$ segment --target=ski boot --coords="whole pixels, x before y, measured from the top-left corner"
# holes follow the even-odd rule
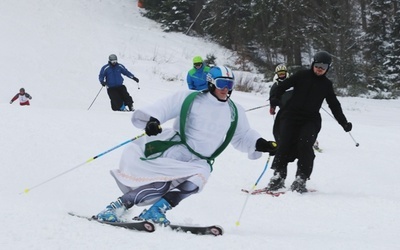
[[[122,202],[120,198],[118,198],[118,200],[114,202],[112,202],[102,211],[96,216],[98,220],[102,221],[111,222],[117,222],[119,221],[118,217],[120,217],[126,210],[126,208]]]
[[[279,173],[276,173],[270,180],[269,184],[267,185],[266,190],[271,191],[276,191],[282,188],[285,188],[285,179],[281,177]]]
[[[306,179],[303,178],[299,176],[297,176],[295,180],[292,184],[290,189],[299,193],[303,193],[308,192],[307,188],[306,187]]]
[[[155,223],[166,226],[170,224],[170,222],[166,217],[165,215],[166,211],[171,209],[173,207],[163,198],[160,199],[160,200],[155,203],[147,210],[145,209],[139,216],[141,219],[154,222]]]

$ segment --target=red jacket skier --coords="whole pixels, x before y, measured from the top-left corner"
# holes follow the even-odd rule
[[[27,93],[26,93],[24,88],[21,88],[19,93],[18,93],[11,99],[10,104],[12,104],[15,100],[19,99],[20,105],[23,106],[30,105],[29,99],[30,100],[33,98]]]

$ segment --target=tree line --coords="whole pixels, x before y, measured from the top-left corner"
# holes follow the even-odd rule
[[[367,96],[375,98],[397,98],[400,94],[400,0],[213,0],[141,0],[145,6],[144,16],[160,22],[165,32],[180,32],[194,36],[200,36],[210,39],[227,48],[234,50],[238,54],[240,59],[237,64],[240,70],[247,70],[246,65],[251,62],[270,79],[276,64],[285,63],[292,72],[300,68],[309,67],[312,56],[316,51],[325,50],[331,53],[333,57],[333,64],[329,73],[334,82],[337,93],[344,96]]]

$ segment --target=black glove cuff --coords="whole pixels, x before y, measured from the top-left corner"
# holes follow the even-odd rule
[[[158,124],[159,126],[160,124],[159,120],[153,117],[150,117],[149,122],[157,122]]]

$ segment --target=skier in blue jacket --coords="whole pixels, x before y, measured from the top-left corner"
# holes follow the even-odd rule
[[[102,86],[107,86],[107,92],[109,96],[111,102],[111,106],[112,110],[117,111],[124,111],[126,106],[131,111],[135,110],[133,109],[133,100],[126,88],[123,84],[124,78],[123,80],[122,74],[132,79],[138,83],[139,79],[137,78],[122,65],[118,63],[116,54],[110,54],[108,63],[101,68],[99,76],[99,80]]]
[[[197,90],[201,91],[208,90],[207,75],[210,70],[210,68],[204,64],[203,59],[199,56],[195,56],[193,59],[193,68],[189,70],[188,74],[187,75],[187,80],[188,88],[192,90]]]

